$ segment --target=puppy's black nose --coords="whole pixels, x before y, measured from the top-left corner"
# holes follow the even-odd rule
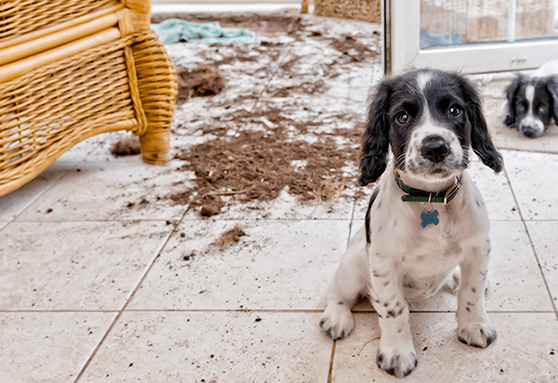
[[[538,136],[538,134],[536,130],[530,126],[524,126],[522,131],[523,135],[524,135],[529,138],[534,138]]]
[[[422,143],[421,152],[422,156],[427,159],[435,163],[438,163],[444,160],[450,152],[450,147],[448,143],[440,136],[432,135],[425,138]]]

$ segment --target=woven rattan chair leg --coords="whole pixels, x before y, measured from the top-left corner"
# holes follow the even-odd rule
[[[139,137],[142,153],[142,157],[145,162],[152,164],[165,164],[170,158],[169,154],[170,152],[170,130],[167,129],[163,130],[157,130],[156,129],[149,130]]]
[[[156,35],[152,31],[138,36],[133,47],[139,94],[146,119],[146,128],[135,132],[139,135],[143,158],[147,163],[156,164],[161,164],[170,159],[169,153],[170,149],[170,127],[173,117],[177,92],[177,81],[174,66],[162,43],[156,39]]]

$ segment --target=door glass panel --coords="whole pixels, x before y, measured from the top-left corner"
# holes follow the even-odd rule
[[[420,0],[420,49],[424,50],[429,49],[487,43],[510,43],[516,41],[554,39],[558,38],[558,31],[556,27],[558,20],[558,0]]]

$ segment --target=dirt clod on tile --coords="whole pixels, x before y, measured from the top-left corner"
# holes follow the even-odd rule
[[[231,244],[239,242],[241,237],[247,235],[238,225],[233,228],[223,233],[220,238],[210,244],[216,247],[223,248]]]
[[[372,50],[367,46],[359,41],[354,37],[350,35],[343,35],[338,39],[333,40],[330,46],[334,49],[346,55],[351,57],[351,61],[356,62],[360,62],[369,57],[374,57],[380,54],[376,51]]]
[[[226,81],[225,77],[216,65],[203,65],[192,69],[181,67],[183,68],[178,68],[177,74],[178,86],[177,104],[182,104],[192,97],[200,97],[216,95],[224,89]]]
[[[141,153],[141,148],[139,139],[136,135],[132,135],[115,143],[111,148],[111,153],[115,156],[123,156],[136,155]]]

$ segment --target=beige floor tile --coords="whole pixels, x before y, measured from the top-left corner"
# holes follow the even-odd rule
[[[407,383],[420,382],[528,382],[547,383],[558,381],[558,324],[554,314],[532,313],[489,313],[490,317],[498,332],[498,339],[486,349],[473,348],[458,341],[456,333],[457,323],[454,314],[423,313],[411,315],[411,325],[414,343],[418,358],[418,368],[403,380]],[[349,337],[336,343],[335,356],[332,375],[334,383],[351,382],[402,382],[379,369],[375,363],[380,333],[376,314],[356,314],[356,329]]]
[[[475,157],[471,162],[469,166],[468,172],[471,177],[480,191],[486,204],[490,220],[521,220],[518,211],[507,177],[504,172],[496,174],[491,169],[487,167]],[[509,151],[501,151],[505,164]]]
[[[38,313],[22,312],[14,313],[0,312],[0,381],[7,383],[16,382],[34,383],[38,382],[51,383],[70,383],[74,381],[81,368],[86,362],[108,329],[116,314],[96,312],[62,313],[42,312]]]
[[[491,229],[491,244],[492,248],[489,269],[488,279],[491,285],[492,292],[486,304],[487,310],[500,311],[552,311],[552,306],[546,288],[524,227],[521,222],[492,222]]]
[[[332,341],[320,332],[318,325],[319,317],[316,313],[230,312],[125,312],[88,367],[80,382],[127,382],[131,381],[192,383],[209,382],[229,383],[247,382],[289,382],[326,383],[328,374]]]
[[[0,197],[0,221],[10,221],[20,214],[36,200],[37,198],[62,177],[71,170],[55,163],[37,177],[25,185],[10,193]]]
[[[200,222],[190,221],[181,224],[145,279],[129,306],[135,309],[287,309],[312,309],[323,307],[323,296],[327,281],[333,273],[336,263],[347,244],[349,221],[322,221],[204,221]],[[240,241],[221,250],[210,244],[219,239],[224,232],[232,228],[238,223],[246,234]]]
[[[558,220],[556,221],[528,221],[527,226],[543,272],[555,305],[558,305],[558,254],[556,250],[558,249],[558,236],[555,234],[558,233]]]
[[[0,310],[116,310],[122,307],[165,242],[172,229],[172,225],[167,225],[163,222],[64,223],[21,223],[13,222],[0,232],[0,296]]]
[[[556,201],[556,186],[558,181],[553,175],[558,174],[558,155],[537,153],[519,152],[510,152],[506,156],[506,170],[523,216],[527,220],[558,220],[558,205]]]
[[[81,221],[150,219],[169,220],[178,220],[186,210],[186,206],[175,205],[168,197],[174,193],[183,190],[191,175],[186,172],[177,172],[175,163],[171,162],[161,166],[151,165],[143,162],[140,156],[83,161],[76,164],[74,169],[31,204],[18,218],[19,221]],[[90,156],[111,156],[106,149],[99,154],[94,153]]]

